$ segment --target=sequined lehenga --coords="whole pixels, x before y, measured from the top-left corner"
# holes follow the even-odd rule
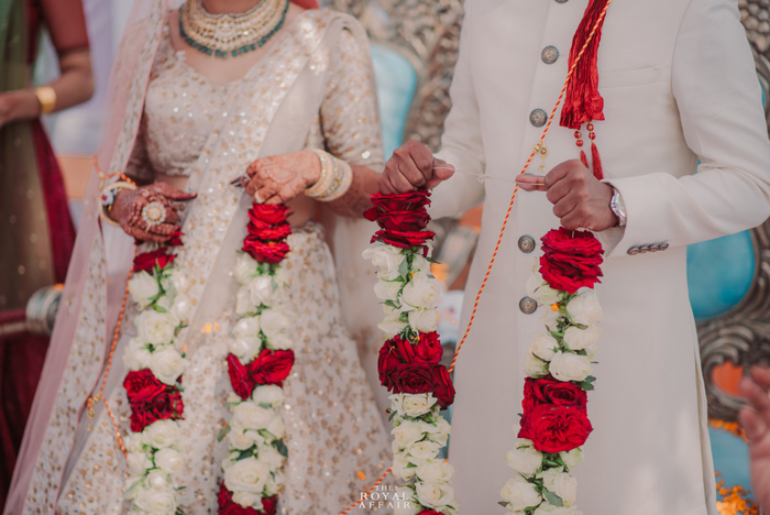
[[[229,412],[222,406],[227,393],[226,353],[229,328],[233,325],[236,284],[231,274],[238,245],[244,234],[248,199],[228,182],[257,157],[318,146],[353,164],[378,165],[382,160],[372,74],[365,37],[353,18],[326,11],[306,11],[284,29],[266,55],[239,80],[218,86],[196,72],[171,45],[167,27],[157,31],[155,48],[142,48],[150,62],[145,101],[140,84],[133,85],[135,104],[129,102],[110,165],[115,169],[124,161],[135,175],[153,172],[190,176],[186,188],[199,194],[184,212],[185,245],[177,254],[176,265],[192,279],[191,295],[197,310],[182,335],[190,362],[184,376],[184,416],[180,449],[187,460],[180,475],[186,488],[178,494],[181,507],[188,514],[215,513],[225,443],[216,440]],[[353,342],[343,324],[335,265],[321,224],[311,222],[295,230],[289,241],[292,250],[285,265],[289,278],[289,308],[294,314],[293,335],[296,363],[285,385],[286,401],[283,410],[289,451],[285,491],[280,495],[279,514],[336,514],[356,499],[388,467],[388,440]],[[63,307],[73,340],[52,356],[45,371],[62,378],[36,401],[33,434],[27,435],[22,453],[29,467],[16,473],[6,513],[83,513],[105,515],[127,512],[128,504],[122,500],[126,465],[115,438],[113,424],[100,402],[91,421],[83,409],[84,400],[99,387],[115,311],[113,307],[122,265],[104,259],[125,244],[125,237],[111,229],[93,233],[96,243],[86,247],[88,266],[63,295]],[[126,372],[119,360],[124,345],[134,332],[135,308],[128,307],[104,394],[124,436],[128,431],[128,405],[122,382]],[[165,26],[165,11],[151,13],[146,27]],[[338,232],[351,222],[339,220],[329,227]],[[109,276],[111,286],[105,289],[104,278]],[[58,340],[67,338],[59,327]]]

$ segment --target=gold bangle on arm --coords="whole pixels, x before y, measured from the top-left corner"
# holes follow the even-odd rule
[[[120,224],[113,219],[109,215],[115,197],[119,191],[123,189],[136,190],[137,186],[129,182],[121,181],[109,185],[102,189],[98,204],[100,217],[105,221],[115,226],[120,226]]]
[[[334,178],[330,187],[318,200],[324,202],[330,202],[338,199],[344,195],[349,189],[352,184],[353,176],[353,172],[351,166],[345,161],[332,157],[335,169]]]
[[[34,90],[35,95],[41,107],[41,114],[47,114],[52,112],[55,110],[57,98],[57,94],[53,88],[49,86],[42,86],[44,87],[39,87]]]

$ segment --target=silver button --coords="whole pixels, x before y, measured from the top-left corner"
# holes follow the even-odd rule
[[[535,249],[536,243],[532,237],[528,235],[524,235],[519,238],[518,242],[518,246],[520,250],[524,253],[531,253]]]
[[[544,126],[547,121],[547,115],[545,111],[541,109],[534,109],[530,114],[530,121],[532,125],[536,127],[540,127]]]
[[[521,311],[526,314],[531,314],[535,312],[538,306],[537,301],[531,297],[525,296],[520,300],[519,305]]]
[[[627,250],[627,254],[630,255],[636,255],[640,253],[640,248],[638,247],[632,247]]]
[[[542,50],[541,54],[541,58],[543,62],[549,65],[555,63],[558,59],[560,55],[558,50],[555,46],[547,46]]]

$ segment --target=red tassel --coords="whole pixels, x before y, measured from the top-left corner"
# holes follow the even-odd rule
[[[581,147],[580,152],[580,159],[583,164],[586,168],[590,168],[589,167],[586,155],[583,149]]]
[[[592,150],[592,154],[593,174],[599,180],[603,180],[604,176],[601,159],[596,143],[593,140],[591,146]]]
[[[603,108],[605,103],[598,90],[598,80],[597,57],[604,19],[600,25],[577,66],[570,81],[566,92],[564,106],[561,114],[560,125],[573,129],[579,129],[583,123],[593,120],[604,120]],[[581,22],[574,36],[569,58],[569,65],[570,69],[607,4],[608,0],[590,0]]]

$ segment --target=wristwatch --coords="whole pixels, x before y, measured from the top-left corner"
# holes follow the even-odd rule
[[[613,194],[611,198],[609,207],[618,219],[617,227],[625,227],[627,222],[627,215],[625,205],[621,193],[617,189],[613,187]]]

